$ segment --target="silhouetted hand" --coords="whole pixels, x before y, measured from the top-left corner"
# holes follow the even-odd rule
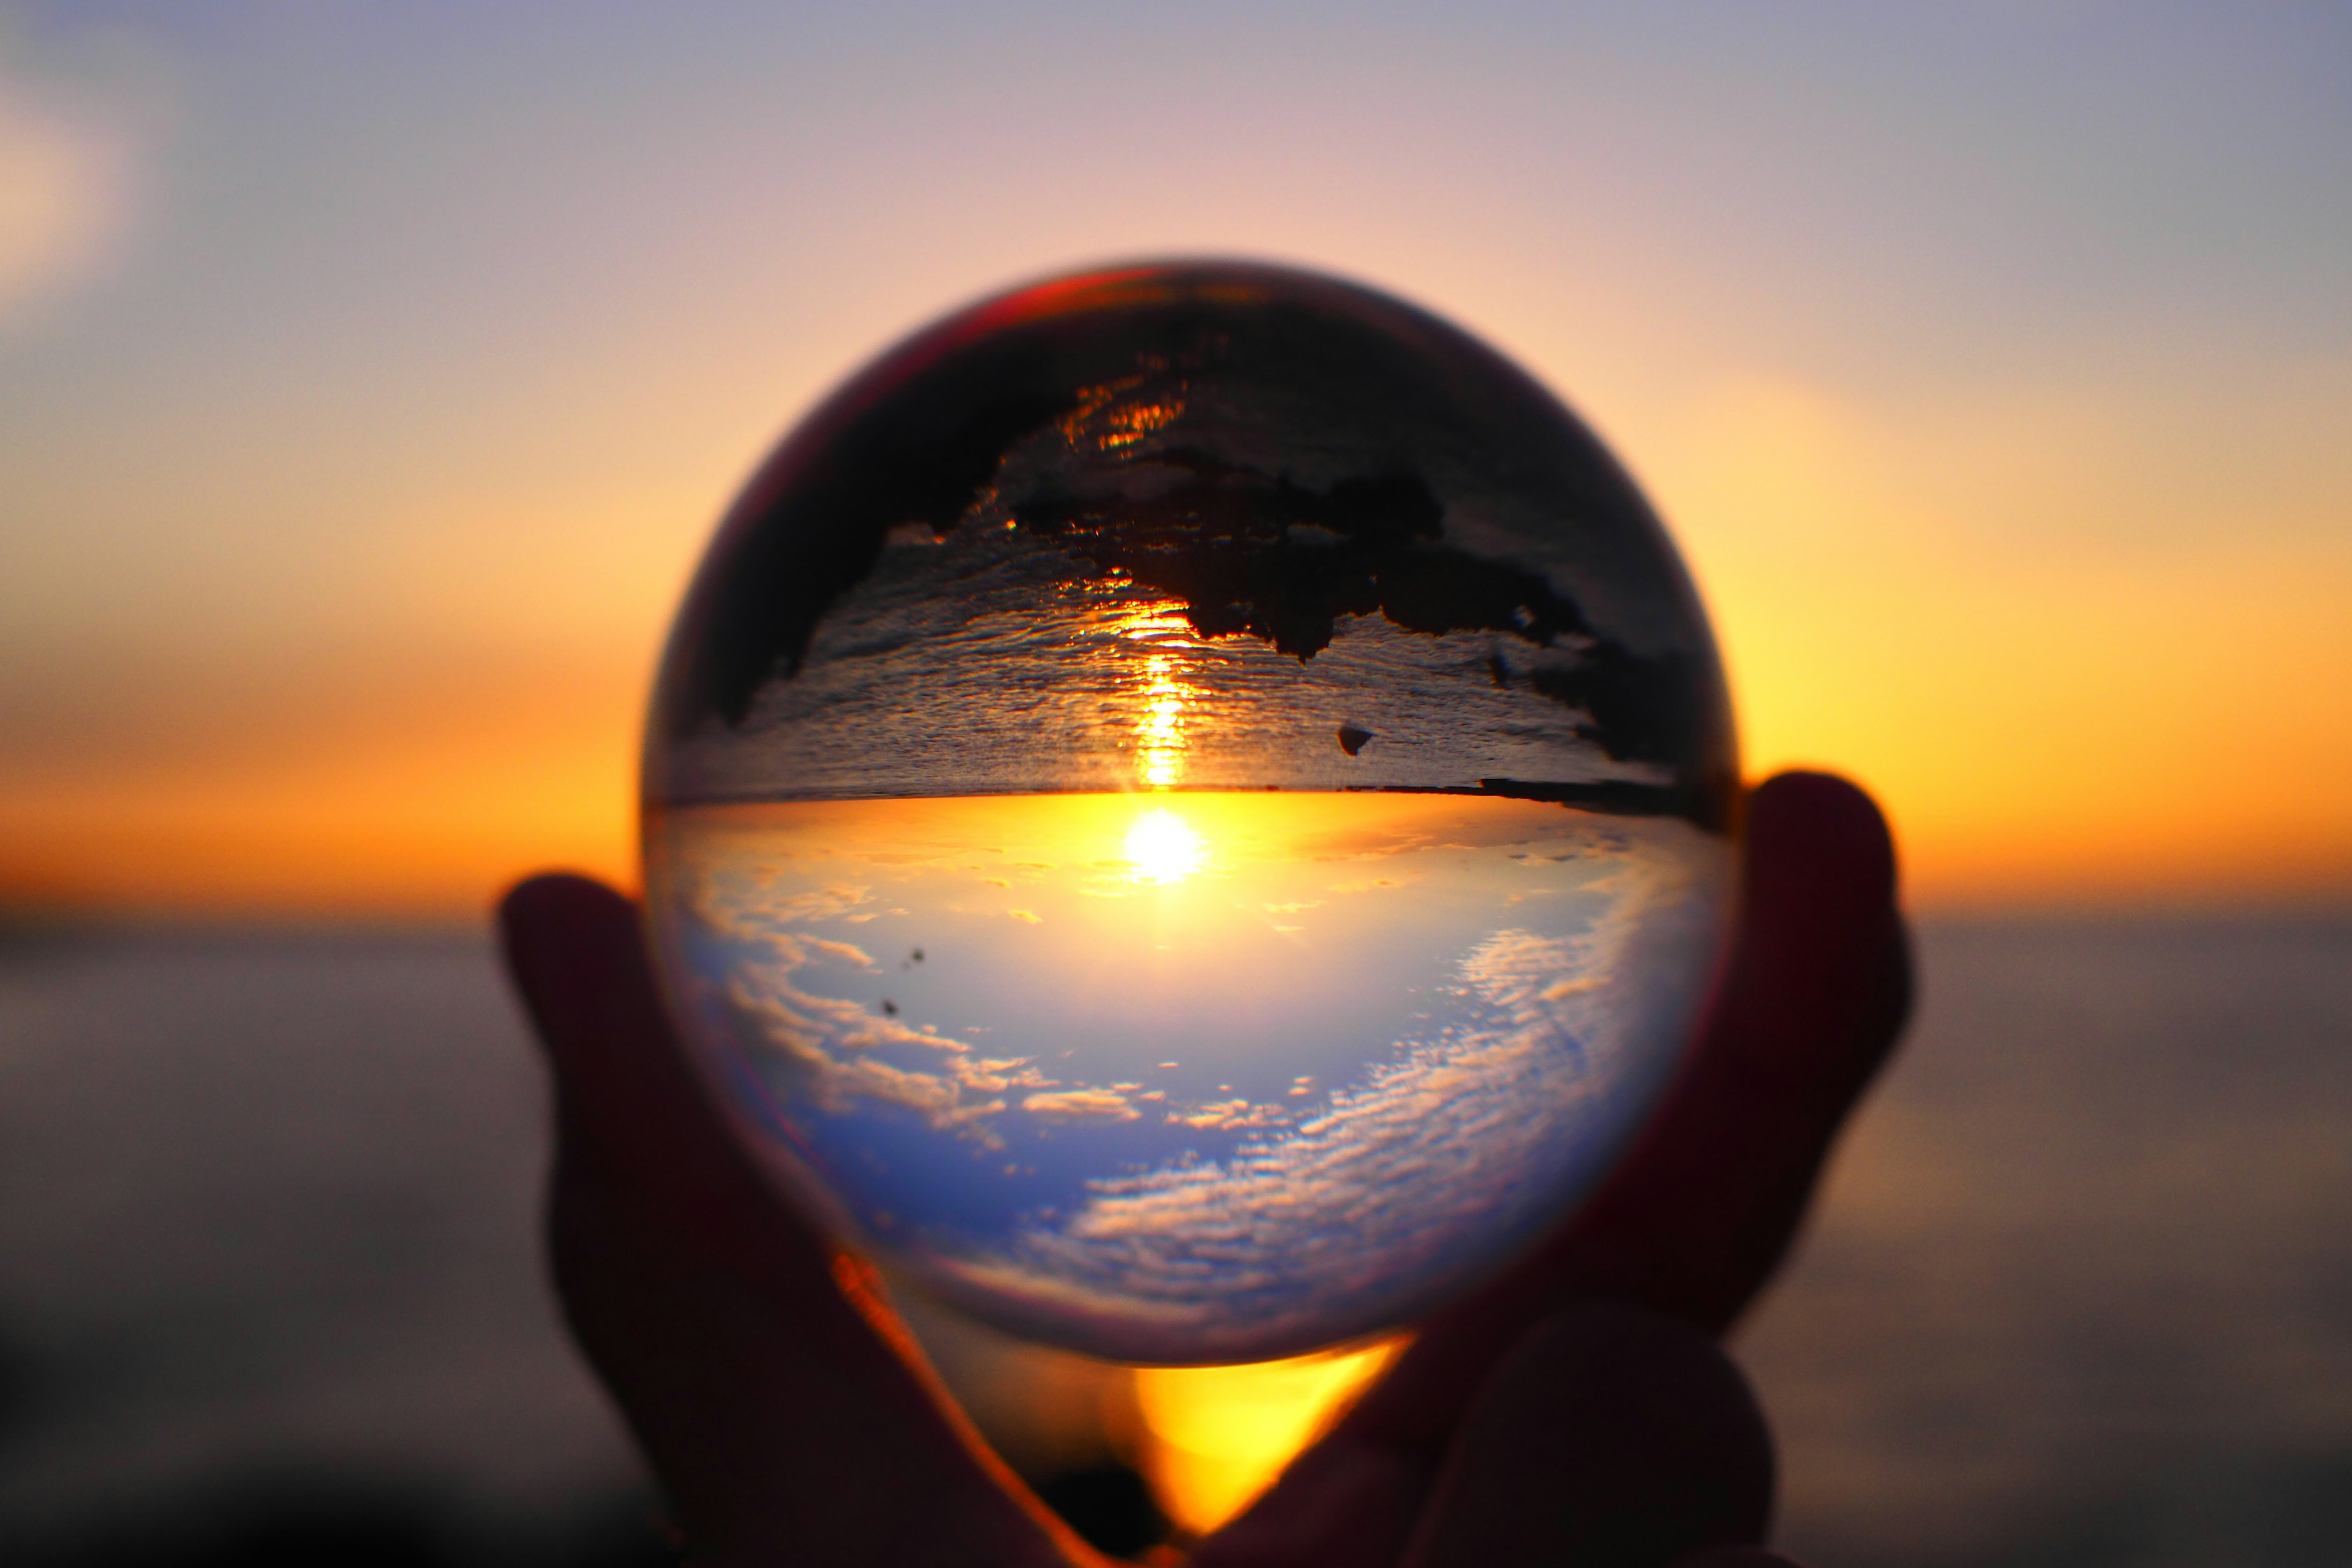
[[[1199,1547],[1200,1568],[1427,1568],[1553,1563],[1741,1568],[1783,1561],[1761,1550],[1773,1484],[1770,1439],[1745,1380],[1715,1343],[1777,1268],[1801,1220],[1832,1139],[1898,1035],[1909,1001],[1909,968],[1888,834],[1866,795],[1823,774],[1782,774],[1750,796],[1740,936],[1706,1025],[1658,1115],[1607,1184],[1562,1231],[1502,1280],[1431,1321],[1388,1376],[1246,1514]],[[838,1254],[765,1189],[681,1058],[656,994],[635,905],[599,883],[553,875],[515,888],[500,910],[508,962],[555,1069],[559,1143],[549,1212],[555,1277],[572,1326],[667,1487],[693,1562],[710,1564],[1070,1564],[1098,1561],[989,1456],[919,1365],[862,1268]]]

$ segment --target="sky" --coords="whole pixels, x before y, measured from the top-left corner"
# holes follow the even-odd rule
[[[635,734],[665,624],[711,525],[764,449],[833,384],[904,332],[981,293],[1078,265],[1171,254],[1234,254],[1324,268],[1397,292],[1483,335],[1566,397],[1638,476],[1685,551],[1724,644],[1751,773],[1805,763],[1846,771],[1886,804],[1921,907],[2340,900],[2352,886],[2352,18],[2329,6],[2053,4],[2029,5],[0,5],[0,901],[176,913],[467,916],[519,871],[561,863],[633,881]]]
[[[1439,795],[1256,791],[810,802],[698,807],[667,819],[651,885],[658,944],[709,1074],[765,1163],[894,1265],[1002,1329],[1119,1362],[1260,1361],[1391,1330],[1495,1267],[1603,1170],[1665,1079],[1720,948],[1730,896],[1729,848],[1719,836],[1674,816],[1598,818],[1539,802]]]

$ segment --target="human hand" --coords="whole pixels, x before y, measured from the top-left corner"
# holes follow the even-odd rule
[[[1706,1024],[1658,1115],[1601,1191],[1558,1235],[1501,1280],[1429,1322],[1392,1372],[1248,1513],[1199,1547],[1198,1568],[1571,1563],[1728,1568],[1780,1561],[1759,1551],[1773,1485],[1769,1441],[1747,1384],[1714,1342],[1756,1296],[1794,1237],[1832,1137],[1898,1035],[1909,1001],[1909,967],[1885,824],[1859,790],[1824,775],[1788,774],[1751,796],[1739,937]],[[971,1563],[1009,1568],[1098,1562],[986,1452],[916,1356],[866,1273],[774,1198],[740,1152],[677,1048],[656,990],[635,905],[601,884],[559,875],[520,884],[500,910],[508,963],[555,1070],[558,1141],[549,1218],[555,1278],[575,1335],[614,1394],[669,1496],[698,1563]]]

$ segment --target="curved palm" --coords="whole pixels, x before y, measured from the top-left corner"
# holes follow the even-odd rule
[[[1496,1284],[1430,1322],[1388,1377],[1248,1513],[1199,1548],[1201,1568],[1560,1561],[1664,1563],[1685,1552],[1762,1538],[1771,1487],[1770,1445],[1743,1380],[1712,1342],[1759,1291],[1792,1239],[1834,1133],[1895,1039],[1909,1003],[1909,969],[1888,833],[1866,795],[1823,774],[1785,774],[1751,795],[1739,938],[1706,1025],[1659,1115],[1601,1192],[1553,1239]],[[767,1193],[704,1098],[675,1046],[649,969],[635,905],[601,884],[561,875],[522,883],[500,910],[509,964],[554,1067],[559,1135],[549,1217],[554,1269],[571,1322],[668,1490],[695,1560],[707,1563],[1066,1564],[1098,1561],[989,1457],[922,1369],[857,1271]]]

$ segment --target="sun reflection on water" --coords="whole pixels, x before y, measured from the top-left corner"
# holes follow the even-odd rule
[[[1192,710],[1207,694],[1187,679],[1183,647],[1190,630],[1181,612],[1162,607],[1132,616],[1118,630],[1123,642],[1146,648],[1140,662],[1140,711],[1136,726],[1136,761],[1139,781],[1147,789],[1166,790],[1183,783]]]
[[[1174,677],[1177,662],[1171,656],[1155,655],[1146,661],[1146,704],[1144,720],[1139,728],[1139,761],[1143,783],[1154,789],[1167,789],[1181,781],[1186,740],[1182,725],[1184,701],[1191,689]]]

